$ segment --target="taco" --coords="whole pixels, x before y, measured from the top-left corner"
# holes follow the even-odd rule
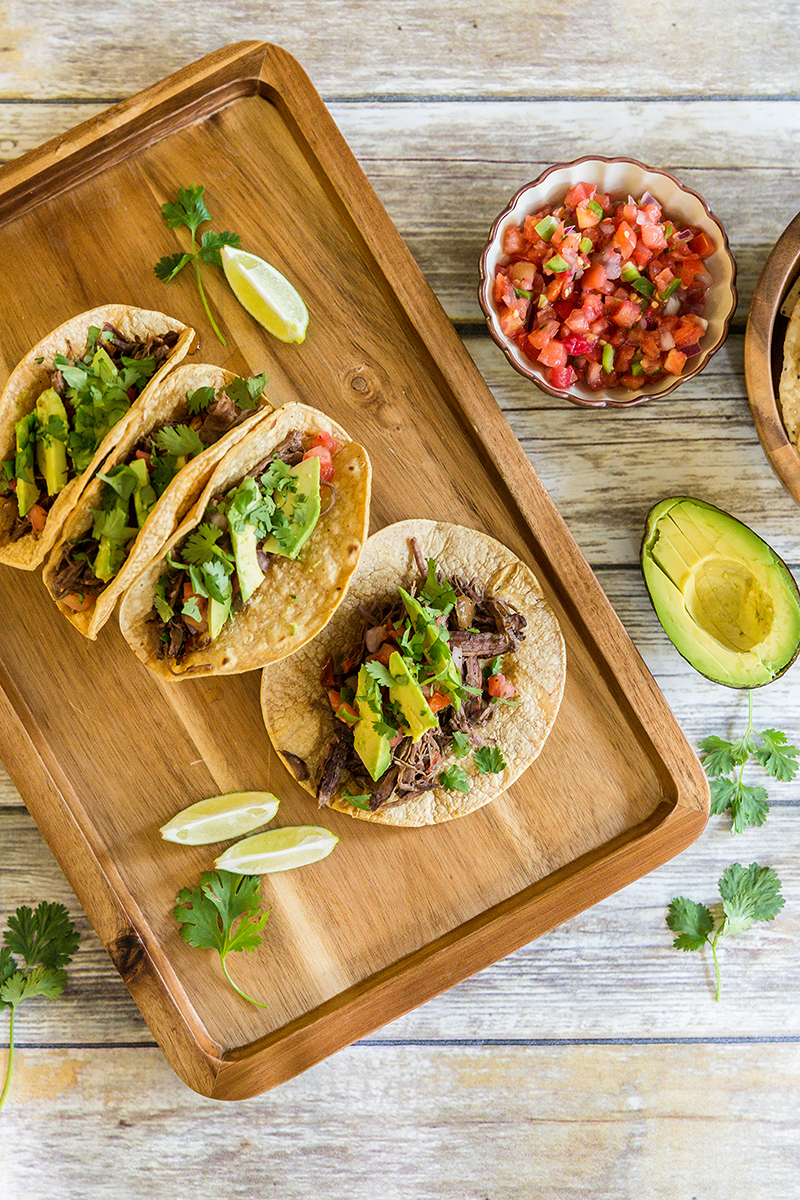
[[[159,550],[196,501],[216,464],[255,422],[274,410],[263,394],[265,374],[244,379],[213,365],[182,363],[140,401],[137,423],[128,428],[70,513],[44,567],[43,580],[62,612],[86,636],[94,639],[112,613],[119,597]]]
[[[267,668],[262,676],[261,708],[272,744],[291,773],[320,803],[363,820],[401,826],[431,825],[471,813],[500,795],[540,753],[561,703],[565,677],[565,646],[558,623],[532,571],[494,538],[465,527],[413,519],[389,526],[370,538],[345,601],[321,637],[290,658]]]
[[[144,398],[197,341],[193,330],[163,313],[119,305],[110,305],[90,310],[67,321],[32,348],[10,376],[0,398],[0,460],[3,476],[0,495],[0,562],[23,569],[35,569],[50,550],[64,522],[93,475],[128,428],[138,421],[137,412]]]
[[[367,453],[322,413],[301,404],[289,403],[262,419],[218,462],[195,506],[154,559],[125,593],[120,609],[120,626],[127,641],[149,668],[166,680],[250,671],[292,653],[322,629],[341,602],[366,540],[369,516],[371,469]]]

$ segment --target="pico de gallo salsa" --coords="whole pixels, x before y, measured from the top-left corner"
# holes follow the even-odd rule
[[[582,181],[569,188],[562,202],[544,207],[526,217],[522,225],[506,228],[501,246],[508,261],[498,267],[493,287],[503,333],[518,344],[524,355],[542,367],[545,379],[560,390],[581,382],[595,390],[621,386],[635,392],[657,376],[681,374],[688,359],[698,353],[707,324],[702,315],[707,289],[711,281],[705,262],[717,247],[702,228],[671,220],[648,192],[640,200],[615,198]]]

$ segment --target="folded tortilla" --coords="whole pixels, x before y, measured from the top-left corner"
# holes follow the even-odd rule
[[[457,764],[466,770],[470,791],[448,791],[440,784],[416,797],[369,812],[349,804],[341,794],[352,789],[348,771],[338,785],[329,806],[360,820],[414,827],[438,823],[471,813],[499,796],[539,755],[556,718],[565,682],[565,647],[559,624],[533,572],[506,547],[484,533],[464,527],[424,520],[408,520],[387,527],[370,537],[345,600],[323,634],[291,657],[268,667],[262,675],[261,703],[265,724],[273,746],[292,775],[316,798],[321,768],[334,733],[335,718],[320,676],[327,658],[359,642],[367,612],[397,597],[399,586],[407,589],[421,577],[411,543],[415,539],[425,561],[432,558],[446,578],[477,579],[492,595],[514,606],[526,619],[526,635],[517,650],[505,657],[502,671],[516,688],[517,705],[498,705],[479,731],[500,748],[506,766],[502,772],[481,774],[471,756],[458,760],[455,755],[443,758],[442,771]]]
[[[264,394],[246,418],[186,464],[155,503],[129,551],[120,571],[85,608],[77,611],[58,598],[56,582],[63,554],[70,544],[79,541],[91,528],[106,482],[97,476],[89,483],[68,517],[44,567],[44,582],[61,611],[85,636],[94,639],[113,612],[118,599],[161,548],[197,500],[214,468],[224,455],[260,420],[275,411]],[[174,368],[137,406],[138,420],[130,423],[101,468],[105,476],[114,466],[131,461],[137,443],[148,434],[167,424],[190,421],[191,416],[186,393],[210,386],[218,393],[236,379],[236,375],[215,365],[199,363],[184,363]]]
[[[210,476],[200,498],[160,552],[128,589],[120,605],[119,619],[122,633],[138,657],[155,673],[166,680],[238,673],[256,669],[293,653],[322,630],[341,603],[359,561],[368,532],[372,465],[363,447],[351,441],[345,430],[314,408],[290,402],[264,418],[229,450]],[[322,514],[297,559],[273,555],[262,584],[213,640],[186,654],[181,663],[159,657],[153,605],[157,582],[169,566],[168,556],[180,557],[180,547],[189,534],[204,520],[206,509],[235,487],[252,470],[271,456],[294,429],[313,439],[321,432],[330,433],[339,443],[333,456],[335,500]]]
[[[0,462],[15,453],[15,425],[19,419],[33,410],[40,394],[51,386],[50,369],[56,354],[82,356],[86,347],[90,326],[102,328],[107,322],[132,341],[144,341],[150,336],[176,332],[179,338],[170,353],[141,391],[127,413],[105,436],[86,469],[72,478],[58,494],[48,513],[44,528],[38,536],[30,533],[12,541],[6,527],[0,529],[0,563],[28,570],[35,569],[44,559],[52,547],[65,521],[96,471],[100,468],[117,443],[138,420],[142,405],[164,377],[196,344],[196,332],[179,321],[162,313],[118,304],[98,307],[71,318],[36,344],[21,361],[11,374],[0,397]]]

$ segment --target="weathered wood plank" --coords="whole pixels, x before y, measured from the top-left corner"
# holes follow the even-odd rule
[[[687,14],[675,8],[648,11],[648,42],[655,52],[642,54],[641,26],[623,0],[609,0],[599,19],[581,21],[570,4],[549,9],[545,20],[532,19],[529,9],[506,2],[480,12],[467,0],[458,0],[437,11],[421,0],[376,4],[358,0],[345,6],[326,0],[309,5],[270,6],[267,22],[260,8],[217,0],[201,23],[189,8],[176,8],[165,23],[162,9],[152,0],[128,8],[115,6],[112,20],[98,21],[97,14],[76,1],[38,0],[33,38],[29,9],[19,0],[4,5],[3,56],[0,62],[0,91],[9,97],[116,96],[137,90],[224,44],[245,39],[271,40],[297,56],[322,93],[345,96],[520,95],[539,97],[619,94],[636,98],[658,96],[796,94],[799,60],[792,0],[779,0],[767,11],[754,0],[691,10],[691,43],[702,48],[703,76],[668,68],[685,34],[678,31]],[[363,30],[368,53],[353,40],[354,29]],[[578,37],[581,50],[565,59],[565,47],[574,46]],[[770,53],[767,46],[779,45],[781,53]]]
[[[49,1200],[70,1200],[79,1195],[105,1200],[149,1194],[195,1200],[219,1193],[239,1199],[274,1194],[288,1200],[325,1196],[372,1200],[378,1187],[387,1200],[528,1200],[596,1200],[597,1196],[662,1200],[666,1196],[727,1200],[731,1197],[796,1196],[800,1135],[800,1045],[510,1048],[356,1046],[253,1102],[225,1107],[192,1095],[178,1082],[155,1049],[23,1051],[3,1121],[0,1163],[7,1200],[47,1196]]]
[[[795,786],[768,782],[775,804],[764,827],[733,836],[727,818],[712,818],[703,837],[682,855],[583,914],[371,1036],[380,1039],[536,1039],[694,1037],[764,1037],[779,1034],[800,1039],[800,1011],[795,1001],[800,975],[800,836]],[[4,864],[0,879],[0,915],[47,897],[66,904],[81,932],[81,948],[69,972],[70,984],[63,1002],[33,1002],[20,1012],[17,1035],[22,1045],[151,1042],[150,1035],[34,825],[24,810],[0,810],[0,843],[4,848]],[[718,1005],[713,997],[711,956],[675,952],[664,917],[671,898],[680,894],[710,905],[718,901],[717,880],[732,861],[774,866],[782,880],[786,906],[773,923],[758,925],[721,949],[723,999]],[[262,888],[268,904],[271,890],[268,878]],[[0,1016],[0,1044],[7,1036]]]

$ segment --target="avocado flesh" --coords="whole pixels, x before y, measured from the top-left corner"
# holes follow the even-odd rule
[[[792,664],[800,646],[800,597],[795,583],[784,563],[758,535],[730,515],[706,503],[679,496],[662,501],[649,513],[642,548],[642,570],[654,608],[671,642],[694,667],[711,680],[731,687],[752,688],[771,682]]]
[[[231,608],[231,596],[228,596],[225,601],[220,601],[210,596],[208,603],[207,615],[209,627],[209,635],[212,641],[217,637],[229,616]]]
[[[91,367],[92,374],[103,380],[106,384],[115,381],[118,377],[118,371],[113,361],[106,350],[102,347],[98,347],[93,357]]]
[[[418,741],[427,730],[438,727],[438,719],[433,713],[414,675],[414,667],[396,650],[390,655],[388,669],[395,682],[389,689],[390,700],[399,706],[402,716],[414,743]]]
[[[315,528],[321,512],[320,487],[320,459],[313,455],[290,468],[296,480],[296,489],[283,494],[278,503],[288,521],[288,528],[281,536],[280,542],[272,535],[265,540],[264,551],[295,559]]]
[[[264,574],[258,562],[257,551],[257,533],[252,525],[230,523],[230,533],[242,601],[246,603],[264,580]]]
[[[375,722],[382,720],[383,716],[379,683],[366,673],[366,669],[363,665],[359,670],[356,700],[359,715],[359,719],[354,726],[354,748],[373,780],[377,781],[389,767],[391,762],[391,750],[389,738],[374,729]]]
[[[69,425],[66,410],[60,397],[54,389],[50,388],[41,393],[36,402],[36,412],[38,431],[36,450],[38,468],[45,481],[48,494],[55,497],[68,482],[67,448],[66,443]]]
[[[36,420],[35,413],[30,413],[18,420],[15,427],[16,442],[15,473],[17,482],[16,496],[20,518],[24,517],[39,498],[39,489],[35,482],[34,468]]]

